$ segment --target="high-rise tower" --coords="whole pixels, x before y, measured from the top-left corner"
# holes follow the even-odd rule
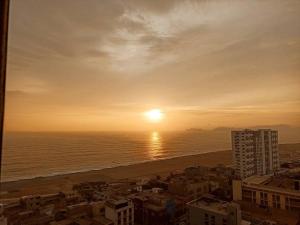
[[[254,175],[265,175],[273,173],[279,169],[278,139],[278,132],[274,130],[269,129],[265,129],[253,130],[245,129],[247,130],[236,131],[232,131],[232,145],[234,165],[236,173],[236,175],[242,179]]]

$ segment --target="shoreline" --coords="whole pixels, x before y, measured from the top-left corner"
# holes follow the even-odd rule
[[[76,174],[81,173],[87,173],[95,171],[99,171],[109,169],[114,169],[120,167],[124,167],[136,165],[146,163],[160,161],[168,160],[185,157],[196,156],[204,154],[216,153],[220,152],[231,151],[231,149],[223,150],[225,149],[218,149],[220,150],[211,151],[211,150],[199,153],[194,154],[190,154],[175,156],[167,158],[153,159],[139,161],[135,163],[119,164],[121,165],[111,166],[107,166],[102,168],[88,169],[77,170],[68,172],[61,172],[51,173],[48,175],[40,175],[32,177],[26,177],[14,180],[6,180],[1,182],[2,186],[3,185],[10,183],[22,182],[38,179],[45,179],[53,177],[64,176]],[[295,145],[299,145],[299,151],[300,149],[300,145],[299,141],[294,143],[283,143],[279,144],[279,146],[283,145],[286,146]]]
[[[197,166],[201,165],[206,166],[214,166],[218,164],[222,164],[227,165],[231,163],[231,150],[224,150],[222,151],[212,152],[193,155],[182,156],[165,159],[162,159],[129,165],[125,165],[97,170],[91,170],[83,172],[77,172],[51,176],[39,177],[14,181],[4,182],[1,185],[1,199],[14,198],[20,197],[26,195],[55,193],[61,191],[67,192],[72,191],[73,184],[92,181],[101,181],[110,182],[127,179],[135,179],[145,177],[151,177],[157,175],[166,175],[173,171],[181,170],[191,166]]]
[[[99,171],[108,169],[112,169],[120,167],[124,167],[136,165],[146,163],[152,162],[161,161],[179,158],[185,157],[194,156],[211,153],[216,153],[226,151],[232,151],[230,150],[224,150],[220,149],[222,150],[210,151],[208,151],[194,154],[190,154],[175,156],[167,158],[153,159],[145,160],[134,163],[120,164],[121,165],[102,167],[104,168],[86,169],[78,170],[67,172],[63,172],[51,173],[48,175],[40,175],[32,177],[26,177],[14,180],[6,180],[1,182],[1,184],[4,184],[16,182],[20,182],[30,180],[41,179],[54,177],[58,176],[62,176],[75,174],[82,173],[86,173],[94,171]]]
[[[102,181],[109,182],[127,179],[135,179],[145,177],[149,177],[157,175],[165,175],[175,171],[179,171],[192,166],[205,166],[212,167],[221,164],[229,166],[232,162],[232,157],[231,150],[221,150],[221,151],[201,153],[200,154],[180,156],[166,159],[161,159],[128,165],[122,165],[115,167],[85,171],[83,172],[76,172],[64,174],[26,179],[4,182],[1,185],[1,199],[10,198],[14,198],[26,195],[39,194],[47,194],[62,191],[67,192],[72,191],[73,184],[92,181]],[[279,147],[280,156],[282,160],[299,157],[300,153],[300,143],[294,144],[280,144]]]
[[[231,152],[231,150],[219,150],[217,151],[200,153],[196,154],[193,154],[178,156],[168,158],[152,160],[147,160],[136,163],[133,163],[116,166],[100,168],[100,169],[80,170],[78,171],[63,173],[52,174],[43,176],[38,176],[30,178],[26,178],[15,180],[4,181],[0,184],[5,185],[15,183],[19,183],[37,180],[38,179],[50,179],[58,177],[72,176],[76,176],[76,175],[96,172],[100,172],[106,170],[111,170],[125,168],[133,166],[138,166],[150,163],[162,163],[163,161],[176,160],[184,158],[195,157],[202,155],[211,154],[215,154],[221,152]]]

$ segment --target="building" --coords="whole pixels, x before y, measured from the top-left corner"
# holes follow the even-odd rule
[[[131,200],[121,199],[111,199],[105,202],[105,217],[110,220],[113,221],[114,225],[133,225],[134,223],[134,208],[133,204]]]
[[[134,204],[135,210],[135,223],[139,225],[166,225],[170,224],[174,225],[181,224],[186,220],[186,210],[185,203],[183,200],[176,198],[169,193],[165,192],[153,192],[153,189],[152,192],[143,192],[138,194],[132,198]]]
[[[189,218],[189,224],[192,225],[241,225],[241,212],[240,207],[237,203],[232,203],[219,200],[214,197],[209,195],[205,195],[205,196],[187,203]]]
[[[207,193],[211,191],[211,182],[207,180],[187,179],[173,179],[169,184],[169,186],[168,191],[172,194],[181,196],[185,196],[190,200],[198,198],[202,195]],[[213,185],[216,186],[218,185]],[[218,187],[214,188],[215,189]]]
[[[169,224],[169,217],[167,213],[166,208],[164,204],[159,202],[155,202],[151,201],[152,200],[148,198],[143,196],[138,196],[134,198],[133,199],[135,210],[135,220],[136,224],[143,225],[149,225],[153,224],[158,225],[162,225]]]
[[[88,218],[92,217],[93,213],[91,204],[90,204],[87,202],[82,202],[77,204],[71,205],[66,207],[67,211],[67,217],[74,218],[72,219]]]
[[[300,180],[289,178],[291,177],[279,176],[253,176],[243,180],[233,180],[233,199],[236,201],[241,201],[251,203],[260,207],[265,208],[286,210],[291,212],[300,213]]]
[[[204,194],[209,193],[219,188],[219,182],[216,182],[215,177],[216,177],[214,172],[210,173],[210,171],[200,167],[198,168],[194,168],[190,167],[189,169],[185,170],[185,172],[181,174],[174,175],[169,177],[167,181],[168,183],[168,192],[173,195],[178,196],[185,198],[187,202],[200,197]],[[202,171],[206,171],[205,173]]]
[[[235,173],[239,178],[243,179],[250,176],[255,175],[263,175],[272,174],[279,169],[278,139],[278,132],[274,130],[269,129],[265,129],[253,130],[245,129],[247,130],[236,131],[232,131],[232,145],[234,165],[235,169]]]
[[[0,225],[7,225],[7,219],[5,215],[4,217],[4,205],[2,204],[0,204]]]
[[[105,217],[105,201],[97,201],[99,202],[94,202],[90,203],[91,207],[92,207],[92,211],[93,217]]]
[[[30,210],[38,210],[46,206],[46,205],[50,206],[49,205],[53,206],[53,208],[60,208],[65,206],[66,200],[66,195],[60,192],[60,193],[51,194],[43,195],[34,195],[24,196],[20,198],[20,203],[25,209]]]

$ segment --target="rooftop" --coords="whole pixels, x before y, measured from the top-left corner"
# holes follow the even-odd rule
[[[106,205],[112,208],[118,209],[123,208],[129,206],[129,201],[126,199],[108,199],[110,200],[106,201]]]
[[[282,175],[279,176],[252,176],[248,178],[247,178],[243,181],[244,185],[246,185],[250,187],[256,187],[263,188],[267,190],[288,193],[294,192],[293,193],[300,196],[300,191],[295,189],[295,183],[299,181],[298,188],[300,184],[300,180],[295,179]]]
[[[245,179],[244,180],[243,182],[245,183],[254,184],[262,184],[267,181],[271,179],[271,176],[262,176],[254,175],[256,176],[252,176]]]
[[[232,205],[234,203],[226,202],[215,198],[215,197],[208,195],[206,195],[196,200],[194,200],[188,203],[189,206],[200,208],[209,211],[213,211],[219,214],[223,214],[224,215],[228,214],[228,206]]]

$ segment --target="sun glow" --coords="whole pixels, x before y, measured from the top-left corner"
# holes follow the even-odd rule
[[[149,154],[152,159],[157,159],[162,153],[162,142],[161,137],[159,133],[160,132],[155,131],[151,133],[150,140],[149,150]]]
[[[156,123],[161,121],[162,120],[164,115],[161,111],[160,109],[153,109],[145,113],[146,116],[149,121],[152,122]]]

